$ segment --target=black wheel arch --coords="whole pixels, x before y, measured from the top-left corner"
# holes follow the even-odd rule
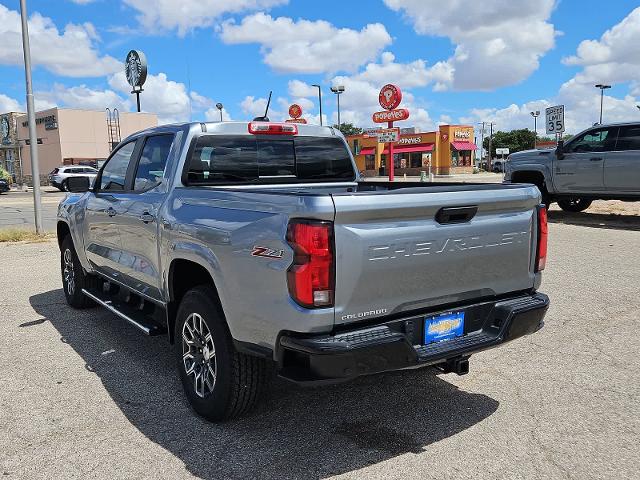
[[[169,266],[167,282],[169,300],[167,304],[167,329],[170,343],[174,344],[174,331],[177,311],[180,303],[185,294],[190,290],[201,285],[210,285],[216,294],[215,302],[219,305],[221,314],[226,321],[220,300],[218,290],[212,277],[208,270],[200,264],[191,260],[183,259],[174,259]]]

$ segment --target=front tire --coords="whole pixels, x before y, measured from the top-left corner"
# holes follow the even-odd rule
[[[189,290],[184,296],[178,309],[175,325],[175,360],[185,393],[192,407],[198,414],[211,421],[227,420],[241,415],[252,409],[260,398],[267,381],[266,360],[236,352],[220,306],[215,300],[218,296],[211,286],[202,285]]]
[[[82,309],[95,306],[94,302],[82,293],[82,289],[86,288],[90,288],[95,280],[92,276],[86,273],[82,267],[76,253],[71,236],[67,235],[62,243],[61,252],[61,271],[64,294],[67,302],[71,307],[78,309]]]
[[[578,197],[572,197],[568,198],[558,199],[557,202],[561,209],[568,212],[575,212],[573,213],[581,212],[587,209],[592,204],[592,200],[582,198]]]

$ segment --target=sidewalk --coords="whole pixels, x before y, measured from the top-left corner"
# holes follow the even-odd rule
[[[503,179],[503,173],[494,173],[482,172],[484,173],[472,174],[440,175],[434,175],[434,182],[459,182],[482,183],[502,183]],[[410,182],[420,182],[420,176],[408,176],[406,177],[395,175],[395,182],[401,182],[405,181]],[[364,181],[389,181],[389,176],[377,176],[375,177],[364,177]]]

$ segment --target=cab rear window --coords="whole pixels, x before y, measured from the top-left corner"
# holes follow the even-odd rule
[[[197,139],[186,173],[186,182],[190,185],[205,185],[259,183],[280,183],[353,180],[355,176],[349,153],[345,145],[339,138],[325,137],[312,137],[274,138],[270,136],[223,136],[205,135]]]

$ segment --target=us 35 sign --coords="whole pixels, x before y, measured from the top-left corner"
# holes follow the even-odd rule
[[[565,131],[564,116],[564,105],[555,106],[546,108],[545,112],[546,116],[546,132],[550,134],[562,133]]]

